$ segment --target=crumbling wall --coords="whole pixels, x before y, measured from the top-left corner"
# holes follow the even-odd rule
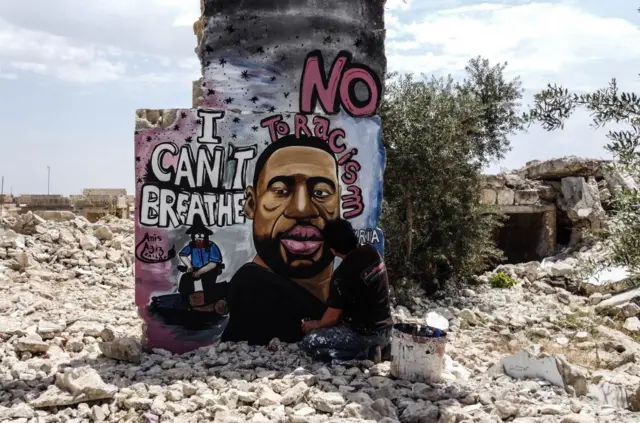
[[[18,197],[17,202],[21,207],[20,212],[25,213],[29,211],[42,210],[71,210],[72,206],[69,198],[61,195],[22,195]]]
[[[606,227],[606,211],[611,197],[622,188],[638,188],[637,183],[631,178],[618,172],[610,166],[610,161],[592,159],[570,156],[544,161],[530,161],[521,169],[494,175],[485,175],[482,182],[480,200],[482,204],[493,206],[494,211],[508,215],[540,213],[544,222],[538,234],[522,233],[521,235],[537,246],[542,258],[567,247],[575,247],[580,243],[586,231],[597,233]],[[514,224],[506,224],[505,230],[514,231]],[[512,235],[498,235],[498,239],[505,239]]]

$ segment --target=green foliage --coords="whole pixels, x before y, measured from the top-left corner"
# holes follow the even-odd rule
[[[510,288],[516,285],[516,281],[508,275],[500,271],[493,275],[489,281],[489,284],[494,288]]]
[[[522,128],[524,120],[515,112],[522,93],[518,79],[506,81],[503,72],[505,64],[491,67],[488,61],[477,58],[470,61],[465,81],[457,83],[450,77],[415,80],[412,75],[391,76],[386,89],[386,96],[380,110],[383,121],[383,139],[387,150],[382,225],[386,237],[385,260],[395,275],[421,281],[429,290],[454,276],[462,279],[479,270],[485,269],[489,261],[499,255],[493,241],[493,234],[499,219],[479,204],[479,178],[482,167],[492,160],[502,157],[509,148],[508,135]]]
[[[534,108],[523,117],[531,123],[538,122],[548,131],[562,129],[565,122],[577,108],[583,108],[589,111],[593,119],[592,126],[599,128],[611,124],[625,129],[617,130],[611,129],[606,136],[610,140],[604,147],[613,155],[616,162],[610,165],[613,170],[640,181],[640,97],[634,93],[620,92],[616,81],[614,78],[607,88],[601,89],[593,93],[579,94],[571,94],[568,89],[551,83],[545,90],[535,96]],[[614,194],[612,201],[614,214],[604,235],[610,243],[613,253],[605,265],[611,264],[628,266],[633,273],[640,274],[640,191],[623,188]]]

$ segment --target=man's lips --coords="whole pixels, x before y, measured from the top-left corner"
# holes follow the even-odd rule
[[[285,248],[290,252],[297,255],[311,255],[317,251],[322,245],[323,241],[312,240],[300,241],[292,239],[280,239]]]
[[[281,241],[284,247],[291,253],[297,255],[313,255],[323,244],[322,234],[318,228],[308,225],[296,225],[295,227],[288,231],[281,237]]]
[[[314,226],[308,225],[296,225],[284,234],[282,238],[292,238],[313,239],[322,240],[322,234],[319,229]]]

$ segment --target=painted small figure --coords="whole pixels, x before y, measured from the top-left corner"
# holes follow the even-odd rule
[[[223,309],[227,304],[213,304],[216,299],[214,295],[217,279],[223,268],[222,257],[219,247],[209,239],[213,232],[204,225],[200,216],[196,214],[192,225],[185,233],[191,237],[191,241],[179,252],[179,257],[184,266],[177,268],[184,272],[180,278],[179,290],[184,302],[194,308],[214,308],[220,314],[225,314]],[[205,311],[215,311],[213,310],[201,310]]]

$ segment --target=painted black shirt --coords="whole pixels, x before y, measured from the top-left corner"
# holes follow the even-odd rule
[[[328,307],[340,309],[344,312],[342,318],[346,325],[358,332],[366,334],[375,331],[389,328],[393,325],[390,309],[389,288],[387,272],[384,262],[375,247],[369,244],[364,244],[346,256],[333,274],[328,302]]]
[[[237,342],[246,341],[253,345],[267,345],[273,338],[277,338],[284,342],[291,343],[300,341],[304,334],[301,329],[302,319],[307,318],[315,320],[320,319],[326,309],[326,305],[308,291],[293,281],[256,264],[252,263],[247,263],[238,270],[230,281],[230,291],[228,302],[230,316],[228,324],[222,337],[222,341],[228,341]]]

